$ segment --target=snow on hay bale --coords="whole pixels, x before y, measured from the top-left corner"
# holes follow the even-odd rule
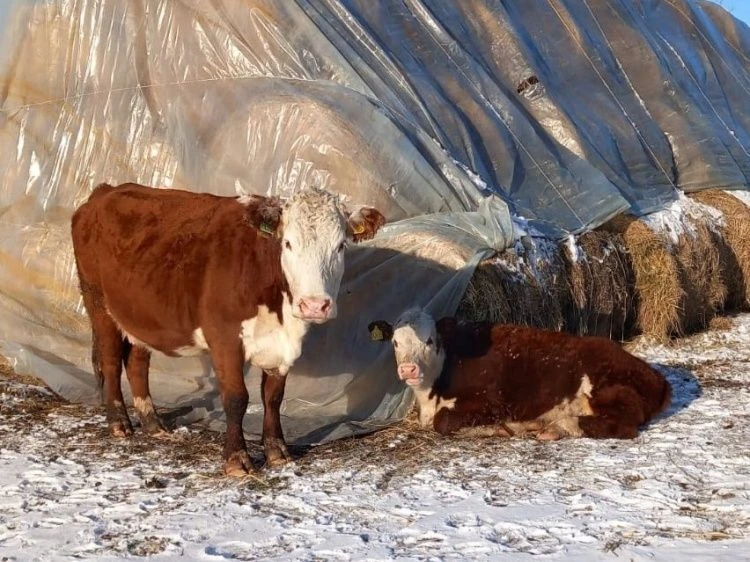
[[[567,329],[574,333],[600,336],[620,340],[633,336],[636,324],[636,309],[635,276],[631,260],[622,235],[601,230],[596,230],[581,235],[576,242],[571,238],[566,245],[565,257],[567,276],[571,300],[567,317]]]
[[[722,215],[712,208],[682,196],[667,208],[640,219],[623,215],[614,218],[602,228],[612,232],[620,233],[630,256],[635,276],[635,292],[638,298],[637,321],[639,332],[659,340],[665,340],[673,336],[679,337],[705,328],[717,312],[724,308],[727,296],[727,288],[721,274],[719,248],[724,244],[720,230],[724,222]]]
[[[726,285],[727,293],[725,304],[726,308],[732,310],[747,310],[750,306],[750,207],[739,198],[728,192],[716,189],[690,194],[691,198],[698,202],[718,210],[723,215],[724,223],[718,227],[721,234],[718,238],[721,276]]]
[[[470,319],[529,325],[541,328],[624,339],[633,335],[635,313],[633,271],[620,234],[594,230],[560,245],[538,236],[524,236],[516,246],[491,259],[480,263],[470,283],[458,312],[458,316]]]
[[[638,333],[662,341],[705,329],[717,313],[727,308],[736,308],[740,296],[750,299],[750,207],[733,205],[731,212],[717,210],[682,195],[677,201],[665,209],[640,219],[621,214],[598,229],[558,245],[541,237],[524,235],[514,247],[479,265],[458,310],[458,315],[469,319],[484,319],[626,340]],[[731,255],[744,256],[743,266],[732,266]],[[734,201],[720,197],[727,209]],[[738,279],[742,279],[743,287],[737,288]]]
[[[565,329],[565,304],[569,298],[561,247],[550,240],[540,237],[523,235],[515,245],[496,256],[480,263],[476,269],[457,312],[458,317],[473,320],[488,320],[493,322],[519,324],[554,330]]]

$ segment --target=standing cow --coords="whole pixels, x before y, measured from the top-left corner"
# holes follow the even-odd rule
[[[392,342],[396,358],[398,376],[415,391],[422,427],[432,426],[440,434],[462,433],[468,435],[533,435],[540,439],[557,439],[562,437],[635,438],[640,427],[668,406],[671,398],[671,388],[665,378],[646,363],[623,350],[617,343],[604,338],[584,337],[521,326],[492,324],[488,322],[461,322],[449,317],[437,321],[420,309],[411,309],[402,314],[394,326],[382,320],[368,325],[372,339]]]
[[[134,184],[100,185],[72,217],[72,239],[83,300],[93,331],[92,362],[100,383],[104,388],[108,423],[113,436],[129,436],[133,431],[123,400],[120,382],[123,364],[131,385],[135,407],[145,432],[152,434],[164,431],[150,397],[148,376],[152,349],[174,357],[209,351],[218,380],[227,421],[224,470],[229,475],[243,475],[252,469],[241,426],[248,400],[242,369],[246,360],[263,370],[261,393],[264,407],[263,442],[267,464],[280,464],[290,459],[281,430],[279,409],[284,393],[287,372],[301,353],[303,339],[311,323],[322,323],[336,317],[336,301],[344,268],[344,251],[347,240],[359,241],[371,238],[386,221],[379,211],[366,207],[352,214],[343,209],[336,196],[317,187],[301,190],[283,204],[277,199],[257,196],[225,197],[168,189],[156,189]]]

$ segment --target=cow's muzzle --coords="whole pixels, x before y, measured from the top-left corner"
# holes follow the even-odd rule
[[[423,374],[417,364],[411,363],[402,363],[398,365],[398,377],[408,385],[413,386],[419,385],[423,380]]]
[[[335,317],[336,313],[334,304],[329,297],[309,297],[305,298],[300,298],[296,307],[294,307],[294,316],[305,321],[313,323],[323,323]]]

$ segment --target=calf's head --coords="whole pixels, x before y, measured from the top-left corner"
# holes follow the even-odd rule
[[[312,323],[322,323],[337,316],[336,300],[344,270],[344,251],[348,241],[357,242],[372,238],[385,222],[384,216],[376,209],[365,207],[353,213],[345,209],[336,195],[320,188],[307,188],[297,192],[281,206],[259,208],[261,230],[276,235],[281,241],[281,267],[292,296],[292,314],[296,317]]]
[[[371,322],[368,327],[371,338],[376,341],[392,341],[397,365],[397,373],[400,379],[410,386],[414,387],[431,388],[441,373],[446,354],[445,347],[447,332],[456,324],[453,318],[444,318],[435,323],[433,317],[421,309],[415,308],[406,311],[400,316],[394,325],[382,320]]]

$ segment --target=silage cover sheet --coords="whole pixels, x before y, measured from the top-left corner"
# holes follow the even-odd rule
[[[69,232],[70,216],[98,184],[132,182],[233,196],[248,193],[285,196],[310,184],[339,192],[350,205],[375,205],[390,221],[374,240],[349,249],[337,320],[312,329],[288,383],[281,421],[290,442],[317,443],[376,428],[404,417],[412,399],[397,379],[389,347],[369,341],[366,326],[373,318],[393,320],[406,307],[420,303],[438,316],[454,312],[479,260],[514,243],[514,214],[539,233],[556,238],[589,230],[625,210],[641,216],[675,200],[679,190],[746,189],[750,172],[750,30],[714,4],[688,0],[55,0],[5,0],[0,6],[0,350],[70,401],[98,402],[99,396],[89,362],[90,329],[80,300]],[[153,398],[178,423],[201,421],[222,429],[224,419],[208,356],[197,358],[153,358]],[[251,436],[260,432],[259,374],[253,369],[246,374],[251,400],[244,427]]]

